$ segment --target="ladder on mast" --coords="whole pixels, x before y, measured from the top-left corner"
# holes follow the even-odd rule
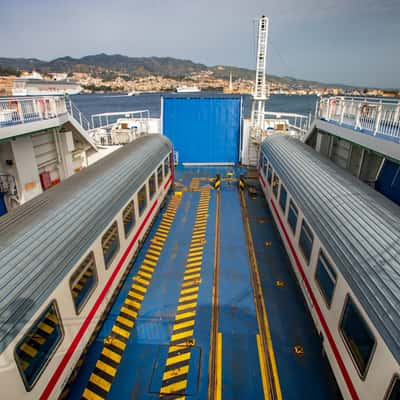
[[[268,31],[269,21],[267,17],[263,16],[258,21],[257,49],[256,70],[256,76],[252,104],[250,130],[250,136],[248,144],[248,163],[252,166],[257,164],[258,147],[262,139],[262,132],[264,128],[264,121],[265,103],[269,96],[266,80],[266,65],[267,53]]]

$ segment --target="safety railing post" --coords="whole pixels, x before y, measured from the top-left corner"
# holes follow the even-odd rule
[[[341,99],[340,102],[341,111],[340,118],[340,125],[342,125],[344,120],[344,116],[346,105],[346,101],[343,99]]]
[[[355,129],[361,129],[361,120],[360,122],[361,116],[361,103],[359,103],[356,107],[355,124]]]
[[[380,127],[382,112],[382,104],[380,104],[377,109],[377,113],[374,128],[374,135],[376,135],[377,134]]]

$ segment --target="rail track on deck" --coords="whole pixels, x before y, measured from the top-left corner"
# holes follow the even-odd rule
[[[240,191],[240,202],[243,221],[243,225],[245,229],[246,241],[250,266],[250,273],[256,310],[259,333],[257,336],[257,344],[259,348],[260,360],[259,359],[264,393],[264,398],[270,400],[282,400],[282,396],[280,386],[277,368],[273,349],[267,314],[265,306],[258,266],[252,236],[247,209],[245,195],[244,191]]]

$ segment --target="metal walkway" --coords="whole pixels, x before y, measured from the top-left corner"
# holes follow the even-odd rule
[[[268,211],[260,196],[255,199],[239,193],[235,179],[223,181],[221,193],[211,189],[208,180],[218,173],[225,177],[227,170],[223,168],[177,169],[177,190],[183,193],[170,198],[166,209],[161,212],[122,286],[97,336],[85,354],[76,377],[69,386],[68,399],[178,399],[264,399],[336,398],[335,386],[331,382],[328,368],[322,357],[318,339],[290,270],[289,264]],[[304,347],[304,354],[294,354],[294,346]]]

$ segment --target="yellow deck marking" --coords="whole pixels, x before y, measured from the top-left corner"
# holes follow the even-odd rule
[[[154,267],[158,264],[156,262],[152,261],[147,258],[147,255],[146,255],[144,260],[143,263],[147,263],[146,264]]]
[[[191,273],[199,272],[201,271],[201,267],[200,266],[198,267],[191,267],[188,263],[188,267],[187,267],[185,272],[190,274]],[[201,265],[201,264],[202,263],[198,264]]]
[[[154,234],[156,235],[154,236],[161,237],[165,240],[167,238],[168,234],[166,234],[157,230],[156,234]]]
[[[186,365],[175,369],[164,372],[162,380],[163,378],[164,382],[166,380],[173,378],[177,376],[183,375],[188,373],[189,369],[189,365]]]
[[[203,254],[203,250],[199,250],[201,251],[189,251],[189,256],[190,258],[198,256],[201,256],[201,258]]]
[[[195,245],[191,245],[189,249],[190,252],[195,251],[203,251],[205,246],[203,245],[205,244],[193,244]]]
[[[161,394],[168,394],[177,392],[181,391],[185,389],[187,385],[187,380],[183,380],[177,382],[161,388],[160,391]]]
[[[148,259],[153,260],[157,262],[159,258],[158,256],[155,256],[151,254],[147,253],[145,257]]]
[[[262,381],[264,395],[264,399],[269,399],[271,398],[270,394],[270,390],[269,381],[267,377],[266,370],[267,369],[265,363],[265,351],[264,353],[262,342],[259,334],[257,334],[256,337],[258,352],[259,358],[260,370]]]
[[[125,314],[129,315],[134,318],[138,317],[137,316],[137,312],[123,306],[122,308],[121,306],[121,312],[125,313]]]
[[[152,278],[152,274],[141,270],[139,270],[138,272],[138,276],[139,275],[150,280]]]
[[[105,347],[104,347],[102,351],[102,354],[112,360],[118,364],[119,364],[121,360],[121,356],[113,351]]]
[[[109,343],[123,351],[126,347],[126,343],[125,343],[120,340],[116,338],[112,338],[111,342]]]
[[[146,266],[148,265],[143,264],[142,266],[141,264],[141,269],[152,273],[154,272],[154,267]]]
[[[135,275],[134,280],[146,286],[148,286],[150,282],[148,280],[141,278],[137,276],[136,277]]]
[[[194,326],[195,322],[194,318],[193,320],[191,320],[175,324],[173,327],[173,331],[174,331],[185,328]]]
[[[176,334],[172,334],[171,338],[171,342],[175,342],[174,341],[190,337],[194,336],[193,335],[193,330],[190,330],[182,332]]]
[[[129,338],[140,308],[153,274],[174,219],[181,200],[180,198],[171,201],[154,235],[150,240],[150,245],[146,252],[145,257],[138,271],[132,280],[132,286],[116,318],[116,324],[112,327],[110,335],[104,339],[103,347],[101,353],[105,357],[117,364],[121,362],[122,355],[127,345],[126,343]],[[107,393],[110,391],[113,379],[117,373],[117,368],[111,365],[108,365],[107,361],[97,360],[96,364],[97,372],[92,372],[89,381],[103,391]],[[101,396],[86,388],[82,396],[88,400],[104,400]],[[50,333],[55,329],[43,323],[41,327],[45,332]],[[81,279],[75,289],[79,289],[84,281]],[[113,351],[110,347],[115,347],[117,352]],[[121,339],[114,337],[118,335]],[[54,322],[59,323],[56,319]]]
[[[151,248],[149,248],[147,252],[149,254],[155,255],[155,256],[159,257],[161,253],[161,251],[160,250],[156,250]]]
[[[168,366],[190,359],[190,352],[188,352],[183,354],[182,354],[172,357],[167,358],[166,363],[167,367]]]
[[[129,338],[130,334],[130,332],[126,330],[121,328],[118,326],[114,325],[112,328],[112,332],[114,332],[119,335],[127,339]]]
[[[195,239],[199,238],[203,238],[207,235],[204,233],[196,233],[192,235],[192,238]]]
[[[192,312],[181,313],[183,314],[177,314],[176,317],[176,321],[195,317],[196,313],[195,311],[190,311]]]
[[[128,294],[130,296],[137,299],[142,300],[144,299],[144,295],[137,293],[133,291],[129,291]]]
[[[197,261],[202,261],[203,256],[202,258],[202,256],[198,256],[196,257],[192,257],[187,259],[187,262],[190,263]]]
[[[141,306],[141,303],[139,303],[135,301],[130,299],[126,299],[124,303],[128,305],[132,306],[138,309],[139,310]]]
[[[128,319],[120,315],[119,315],[116,320],[117,321],[122,324],[130,328],[132,328],[134,325],[134,321]]]
[[[219,332],[217,336],[217,352],[216,350],[217,355],[216,370],[216,391],[215,396],[216,400],[221,400],[222,396],[222,334]]]
[[[181,295],[192,293],[198,292],[199,290],[199,286],[196,286],[194,287],[181,290]]]
[[[153,242],[150,246],[149,248],[153,250],[156,250],[160,252],[162,251],[163,247],[159,245],[158,244]]]
[[[110,390],[111,384],[107,381],[96,374],[94,373],[92,373],[89,380],[91,382],[102,389],[107,392]]]
[[[198,285],[203,281],[200,279],[193,279],[195,280],[187,281],[182,283],[182,287],[189,287],[194,285]]]
[[[104,398],[98,395],[90,390],[86,388],[85,389],[83,393],[83,398],[85,398],[87,400],[104,400]]]
[[[197,274],[185,275],[184,277],[185,282],[187,280],[198,278],[200,278],[200,273],[195,273]]]
[[[180,303],[193,300],[197,300],[198,296],[197,292],[196,294],[190,295],[188,295],[180,297],[179,301]]]
[[[146,292],[146,288],[143,288],[143,287],[139,285],[133,284],[132,287],[132,289],[136,289],[134,290],[139,291],[145,294]]]
[[[100,360],[99,359],[96,363],[96,367],[100,370],[104,372],[110,376],[114,377],[116,375],[116,371],[117,371],[115,368],[107,364]]]
[[[177,309],[178,311],[182,311],[188,309],[193,308],[197,306],[197,302],[191,302],[193,303],[181,304],[183,305],[178,305]]]

